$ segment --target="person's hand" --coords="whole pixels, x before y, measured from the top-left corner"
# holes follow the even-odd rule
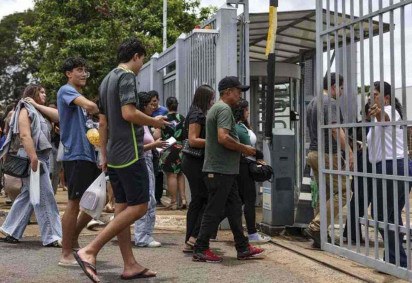
[[[99,165],[98,166],[102,171],[103,172],[107,172],[107,160],[106,156],[103,156],[103,154],[101,154],[100,159]]]
[[[30,97],[26,97],[25,99],[24,97],[24,101],[31,104],[32,105],[36,108],[38,105],[35,101],[35,100]]]
[[[258,164],[262,165],[266,165],[266,162],[264,160],[260,159],[256,161]]]
[[[30,158],[30,163],[31,169],[35,172],[37,171],[39,163],[38,160],[37,156],[32,156],[34,157]]]
[[[155,147],[158,148],[163,148],[167,147],[168,143],[167,141],[164,141],[160,138],[156,140],[155,143]]]
[[[256,154],[256,149],[254,147],[247,145],[245,145],[242,151],[243,154],[247,156],[255,156]]]
[[[164,116],[156,116],[155,118],[154,116],[154,121],[152,125],[155,128],[163,129],[167,126],[171,124],[165,120],[168,118]]]
[[[376,103],[374,104],[370,107],[370,109],[368,113],[369,116],[379,117],[381,113],[382,110]]]

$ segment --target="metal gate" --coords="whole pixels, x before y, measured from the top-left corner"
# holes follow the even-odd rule
[[[319,170],[321,241],[322,249],[348,258],[379,270],[412,281],[411,262],[410,191],[412,178],[409,169],[407,134],[407,127],[412,124],[407,107],[406,84],[411,82],[406,69],[412,67],[406,64],[406,47],[412,40],[411,33],[406,33],[405,20],[411,16],[412,0],[395,1],[391,0],[317,0],[316,85],[317,102],[318,118],[318,160]],[[357,123],[348,114],[353,107],[363,114]],[[337,114],[334,118],[332,106],[336,104]],[[395,98],[395,88],[400,94]],[[349,164],[353,155],[353,167]],[[333,83],[334,72],[337,82]],[[328,203],[327,192],[331,197]],[[332,150],[336,142],[336,151]]]

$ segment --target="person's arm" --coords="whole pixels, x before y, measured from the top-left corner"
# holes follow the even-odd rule
[[[18,117],[19,125],[19,130],[20,134],[19,134],[21,142],[30,160],[31,166],[32,171],[37,171],[38,163],[38,158],[35,149],[33,140],[31,136],[31,127],[30,129],[31,122],[29,118],[28,111],[24,108],[22,108],[19,114],[19,119]]]
[[[387,114],[385,110],[384,113],[383,121],[382,119],[382,108],[378,107],[378,105],[376,104],[374,104],[370,107],[369,116],[373,116],[376,117],[377,121],[380,122],[384,121],[386,122],[390,121],[390,116],[389,118],[388,112]]]
[[[238,142],[230,136],[229,131],[228,129],[222,128],[218,128],[218,142],[225,147],[231,150],[239,152],[247,156],[254,156],[256,153],[256,149],[251,146],[247,145],[244,145]]]
[[[205,148],[206,142],[206,140],[202,138],[200,138],[201,129],[202,127],[200,124],[196,123],[193,123],[189,124],[189,129],[188,136],[189,144],[191,147],[198,148]]]
[[[99,131],[100,145],[101,161],[102,171],[106,172],[107,170],[107,148],[108,132],[107,119],[105,115],[101,114],[99,114]]]
[[[346,150],[346,137],[345,133],[342,128],[333,128],[332,131],[332,135],[334,140],[340,143],[341,148],[342,150]],[[348,144],[349,154],[349,165],[350,169],[353,169],[353,152],[350,146]]]
[[[168,142],[166,141],[162,141],[160,138],[151,143],[147,144],[144,145],[144,151],[146,151],[158,148],[163,148],[167,146],[168,144]]]
[[[161,129],[154,129],[153,132],[153,138],[156,139],[154,140],[161,139]]]
[[[164,116],[157,116],[153,118],[145,114],[137,109],[135,105],[131,104],[126,104],[121,107],[121,110],[123,119],[131,123],[138,125],[144,125],[151,126],[157,128],[162,128],[167,125],[169,125],[170,124],[166,121]]]
[[[99,110],[97,105],[93,102],[81,95],[79,96],[73,100],[73,103],[76,105],[81,107],[86,110],[87,113],[91,114],[95,114],[99,113]]]
[[[59,118],[58,111],[57,109],[42,105],[35,102],[35,100],[29,97],[26,97],[25,100],[27,102],[34,106],[36,109],[44,115],[48,117],[52,122],[59,122]]]

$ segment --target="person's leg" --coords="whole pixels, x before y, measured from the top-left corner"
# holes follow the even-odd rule
[[[58,209],[54,194],[54,192],[49,176],[49,171],[46,161],[42,165],[44,169],[44,173],[40,175],[40,203],[34,206],[34,209],[41,234],[43,245],[45,246],[61,239],[62,235],[62,226]]]
[[[246,251],[248,244],[248,238],[244,236],[242,224],[242,203],[239,196],[239,192],[236,180],[234,175],[232,179],[231,189],[226,202],[225,207],[226,215],[228,219],[230,226],[232,232],[234,237],[235,245],[237,251]]]
[[[180,197],[182,206],[183,210],[184,209],[187,207],[186,195],[185,188],[185,177],[183,173],[181,172],[177,174],[177,184]]]
[[[156,175],[155,184],[156,189],[155,190],[155,195],[157,203],[157,204],[161,204],[161,199],[163,195],[163,185],[164,179],[163,172],[161,171],[155,172]]]
[[[154,242],[152,235],[154,229],[155,221],[156,217],[155,216],[156,209],[155,190],[155,178],[153,170],[153,165],[151,156],[147,155],[145,156],[149,177],[149,188],[150,200],[148,204],[148,210],[145,215],[135,222],[134,229],[135,244],[138,246],[147,246],[153,242]],[[156,247],[161,245],[157,242],[156,242]]]
[[[186,226],[186,232],[185,243],[192,237],[191,241],[195,241],[199,232],[201,222],[201,218],[207,201],[207,190],[204,184],[202,171],[203,159],[197,159],[185,156],[183,159],[182,168],[188,181],[191,195],[191,199],[187,213]]]
[[[256,212],[255,208],[256,198],[256,192],[255,183],[249,174],[248,164],[245,162],[241,162],[240,165],[239,175],[237,177],[237,184],[240,197],[244,206],[243,211],[246,223],[248,234],[251,235],[257,233],[256,224]]]
[[[83,194],[94,180],[95,180],[99,173],[97,166],[91,162],[78,160],[76,161],[65,161],[63,164],[65,174],[65,178],[68,183],[68,193],[69,199],[62,220],[62,228],[63,232],[62,245],[62,254],[60,262],[65,263],[74,261],[74,258],[72,254],[72,249],[79,247],[78,242],[78,238],[82,230],[92,218],[84,212],[79,213],[79,206],[80,200]]]
[[[124,271],[122,275],[127,277],[143,269],[138,270],[139,267],[133,255],[131,243],[130,226],[132,223],[142,217],[147,212],[147,204],[149,200],[149,181],[147,169],[144,160],[140,160],[132,165],[121,169],[109,169],[109,174],[116,200],[115,215],[114,219],[101,231],[93,241],[83,248],[78,251],[77,254],[81,260],[89,263],[95,265],[97,256],[102,247],[116,235],[119,237],[119,245],[124,261]],[[94,271],[88,268],[88,272],[95,275]]]
[[[392,181],[387,180],[387,205],[388,223],[395,224],[395,206],[394,202],[396,201],[398,205],[397,214],[398,222],[401,227],[403,223],[401,215],[405,202],[405,195],[404,182]],[[398,236],[399,250],[396,249],[396,236],[394,231],[388,229],[388,242],[389,258],[389,262],[396,265],[396,255],[399,254],[400,264],[401,267],[407,267],[407,256],[404,248],[402,244],[403,240],[403,234],[399,233]],[[396,163],[397,169],[397,175],[402,176],[404,175],[404,170],[403,161],[401,160]],[[393,171],[392,162],[387,162],[386,166],[386,170],[387,174],[392,175]],[[398,197],[396,200],[394,195],[395,189],[394,182],[397,182],[397,189]],[[384,230],[380,230],[382,237],[384,239]],[[383,222],[383,216],[382,219]]]
[[[177,174],[176,174],[168,172],[166,173],[167,179],[167,190],[169,191],[170,195],[170,200],[171,198],[170,204],[170,208],[174,209],[176,207],[177,203],[177,185],[178,187],[177,178]]]
[[[33,212],[33,208],[30,202],[29,187],[29,178],[24,178],[26,179],[22,179],[22,187],[20,193],[14,201],[12,206],[1,228],[0,228],[3,233],[11,236],[18,240],[22,238],[25,229]]]
[[[206,185],[208,189],[209,195],[208,203],[205,209],[198,237],[195,244],[195,253],[199,252],[201,253],[209,248],[209,241],[212,235],[217,231],[219,223],[224,215],[227,199],[231,191],[234,180],[234,176],[212,173],[208,173],[204,178]]]
[[[61,167],[59,168],[61,168],[59,172],[59,178],[60,186],[62,187],[63,191],[67,190],[65,179],[65,175],[63,167],[63,162],[60,161],[59,163],[61,163]]]

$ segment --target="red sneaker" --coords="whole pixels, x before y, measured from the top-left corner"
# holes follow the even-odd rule
[[[218,256],[209,249],[206,250],[202,252],[195,252],[192,259],[193,261],[204,262],[215,263],[222,262],[223,260],[223,258],[219,256]]]
[[[264,251],[264,249],[255,247],[249,244],[246,250],[242,252],[238,252],[237,255],[237,259],[240,260],[245,260],[250,259],[257,256],[261,255]]]

